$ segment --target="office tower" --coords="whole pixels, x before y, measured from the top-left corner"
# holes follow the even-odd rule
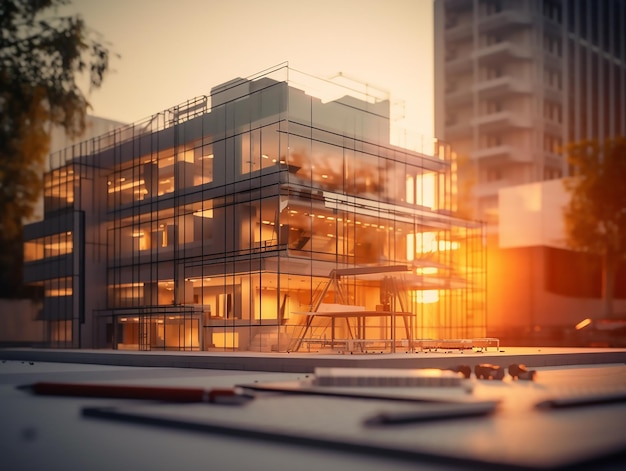
[[[445,140],[459,156],[460,191],[466,191],[472,204],[468,209],[474,217],[487,221],[489,234],[496,234],[498,221],[498,190],[505,187],[569,176],[570,171],[560,149],[569,142],[626,135],[626,2],[613,0],[435,0],[435,128],[438,138]]]
[[[390,144],[389,101],[317,79],[282,65],[246,79],[237,79],[213,88],[208,96],[199,97],[140,121],[51,154],[44,189],[44,220],[25,226],[25,282],[44,287],[41,321],[45,323],[48,345],[63,347],[105,347],[136,350],[289,351],[329,348],[410,348],[413,338],[472,338],[485,336],[485,260],[483,225],[454,215],[453,157],[446,146],[436,141],[426,149],[411,150]]]

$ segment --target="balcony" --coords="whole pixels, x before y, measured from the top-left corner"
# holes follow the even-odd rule
[[[504,95],[508,95],[512,93],[533,93],[532,86],[529,82],[510,76],[504,76],[479,82],[474,86],[474,90],[483,98],[494,97]]]
[[[562,69],[563,63],[563,57],[555,49],[551,50],[547,49],[544,49],[543,54],[543,60],[545,64],[549,64],[553,69],[558,69],[558,70]],[[555,48],[558,46],[554,46]]]
[[[456,123],[445,126],[445,140],[457,139],[463,137],[471,136],[472,132],[472,127],[466,123],[462,123],[456,122]]]
[[[501,30],[509,29],[516,26],[530,25],[532,20],[530,13],[514,10],[507,10],[498,13],[483,17],[478,21],[479,32],[493,32]]]
[[[510,41],[504,41],[481,48],[474,52],[474,58],[481,62],[497,62],[515,59],[527,59],[531,58],[531,53],[528,47],[517,44]]]
[[[544,17],[543,26],[544,32],[551,34],[557,37],[560,37],[562,30],[562,25],[555,21]]]
[[[468,104],[472,103],[473,93],[470,87],[457,87],[445,92],[445,100],[448,105],[454,105],[459,106]]]
[[[529,151],[524,152],[510,145],[502,145],[498,146],[478,149],[471,152],[470,155],[471,159],[476,160],[489,161],[490,163],[505,162],[516,162],[523,163],[532,161],[532,155]]]
[[[563,90],[560,90],[556,88],[546,85],[543,90],[543,95],[545,99],[555,102],[560,103],[564,103],[564,94]]]
[[[445,40],[449,42],[458,41],[466,41],[471,40],[472,36],[472,22],[466,22],[468,23],[462,22],[449,27],[445,31]]]
[[[445,8],[448,10],[471,10],[472,6],[472,0],[446,0],[445,3]]]
[[[472,60],[470,54],[457,54],[457,55],[446,60],[445,66],[447,74],[457,74],[465,72],[472,72]]]
[[[480,131],[492,131],[514,127],[532,128],[532,122],[530,118],[522,115],[518,112],[508,111],[501,111],[499,112],[487,114],[476,117],[471,121],[472,126],[475,126],[479,127]]]

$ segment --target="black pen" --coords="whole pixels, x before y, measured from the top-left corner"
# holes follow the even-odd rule
[[[211,389],[150,386],[119,385],[74,383],[39,382],[28,385],[18,386],[18,389],[41,395],[76,397],[133,399],[156,400],[171,402],[182,402],[187,403],[200,402],[226,404],[243,404],[255,396],[245,393],[242,388],[215,388]]]
[[[433,403],[417,410],[391,411],[381,412],[365,419],[363,423],[369,426],[390,425],[459,418],[486,415],[495,411],[498,401],[484,401],[480,402],[456,403]]]
[[[553,409],[577,407],[591,405],[617,403],[626,401],[626,390],[619,390],[617,391],[609,391],[586,394],[579,394],[565,395],[561,397],[555,397],[543,400],[536,404],[536,408],[547,409]]]

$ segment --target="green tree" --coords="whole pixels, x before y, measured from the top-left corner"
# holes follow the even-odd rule
[[[616,274],[620,263],[626,260],[626,152],[626,138],[619,137],[614,139],[607,139],[602,142],[594,141],[585,141],[572,144],[567,147],[568,162],[573,170],[574,176],[565,180],[565,189],[571,193],[570,201],[564,212],[566,233],[569,246],[574,249],[600,256],[602,260],[602,293],[604,301],[604,316],[608,318],[613,316],[613,304]]]
[[[21,296],[22,234],[22,219],[31,216],[42,189],[43,162],[49,151],[51,127],[61,126],[71,138],[79,136],[85,130],[85,117],[89,103],[77,84],[80,77],[87,77],[92,88],[99,88],[109,67],[109,50],[86,25],[80,16],[60,16],[59,7],[69,4],[70,0],[1,0],[0,8],[0,297]]]

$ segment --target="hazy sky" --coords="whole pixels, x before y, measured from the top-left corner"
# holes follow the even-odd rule
[[[209,94],[211,87],[236,77],[245,77],[283,62],[300,71],[325,78],[341,73],[390,92],[392,101],[405,100],[406,127],[413,133],[433,136],[433,0],[105,0],[72,0],[72,5],[62,10],[81,14],[88,25],[102,35],[121,58],[112,60],[112,71],[107,77],[102,88],[89,95],[93,115],[128,122],[137,121],[196,96]]]

